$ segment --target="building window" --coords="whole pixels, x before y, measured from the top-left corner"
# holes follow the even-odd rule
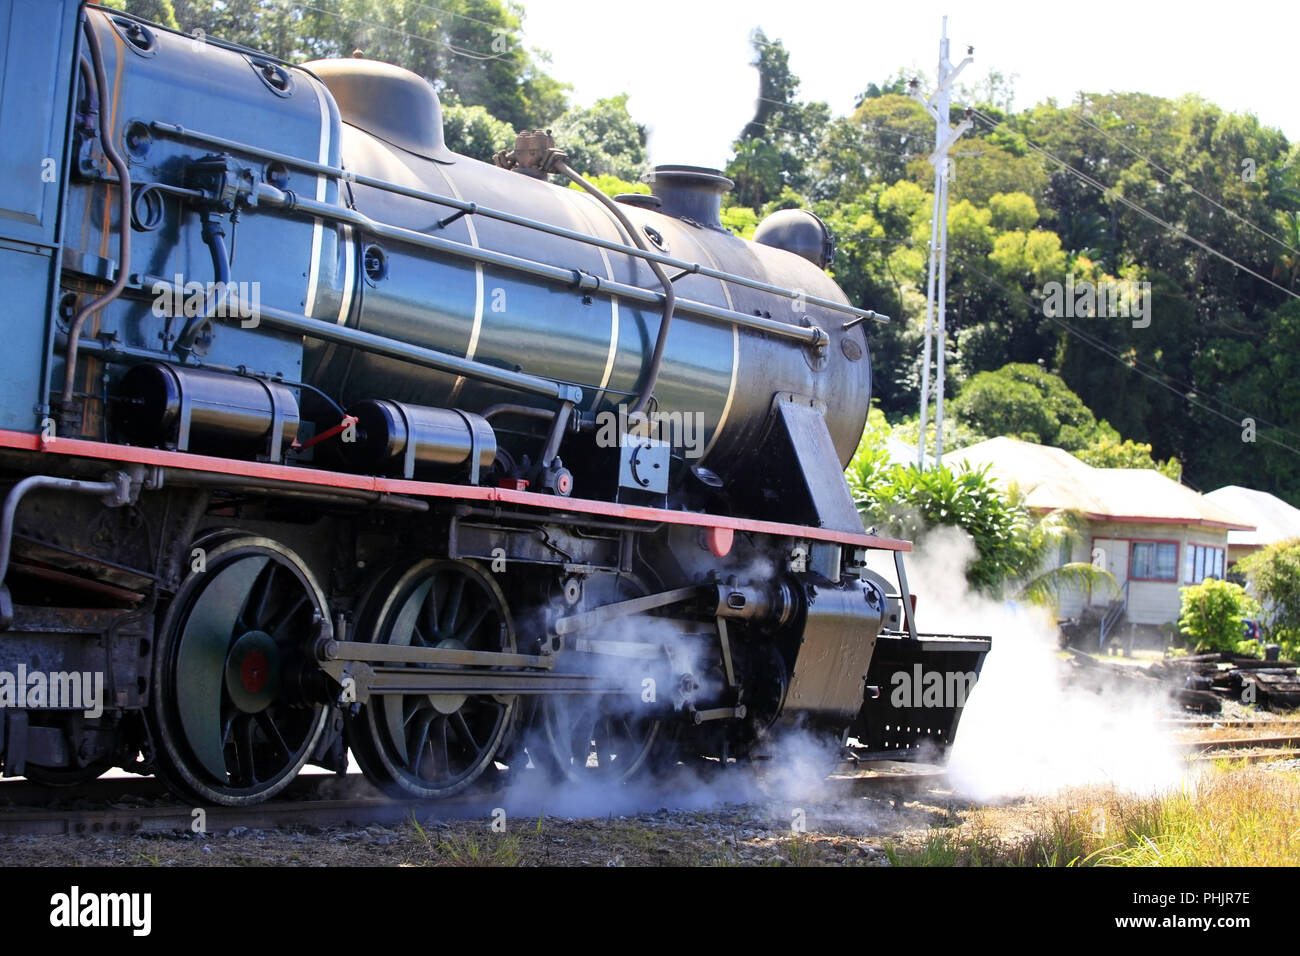
[[[1207,578],[1223,579],[1225,567],[1225,549],[1199,545],[1188,545],[1184,559],[1184,582],[1190,584],[1200,583]]]
[[[1129,578],[1143,580],[1177,581],[1177,566],[1178,546],[1176,542],[1136,542],[1131,543]]]

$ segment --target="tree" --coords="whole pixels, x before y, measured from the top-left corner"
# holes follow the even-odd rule
[[[646,129],[633,120],[627,109],[627,93],[599,100],[590,108],[571,108],[556,120],[552,130],[557,146],[568,154],[570,164],[580,173],[596,175],[611,175],[627,181],[636,181],[646,170]]]
[[[444,138],[448,148],[458,153],[489,163],[498,151],[513,148],[516,138],[516,132],[509,124],[497,119],[481,106],[465,106],[452,103],[443,105]]]
[[[178,28],[248,46],[294,62],[324,57],[360,55],[401,65],[431,81],[446,103],[479,106],[515,129],[546,127],[566,110],[566,88],[546,72],[547,55],[522,44],[522,7],[502,0],[439,0],[436,5],[417,0],[315,0],[309,3],[286,0],[119,0],[129,11],[173,7]]]
[[[1074,451],[1075,456],[1091,466],[1102,468],[1144,468],[1153,469],[1176,481],[1181,480],[1182,464],[1174,457],[1160,463],[1154,459],[1151,445],[1126,439],[1122,442],[1103,436],[1096,438],[1090,446]]]
[[[1035,365],[1011,363],[995,372],[983,372],[966,382],[954,403],[954,412],[970,426],[988,435],[1009,435],[1073,450],[1087,446],[1104,431],[1091,412],[1060,378]]]
[[[855,109],[860,107],[868,100],[891,94],[898,95],[907,93],[909,82],[911,78],[906,70],[899,68],[894,77],[881,84],[869,83],[865,90],[855,98]]]
[[[890,465],[881,440],[889,431],[881,416],[870,422],[845,474],[866,526],[912,540],[939,526],[957,527],[972,536],[978,556],[966,571],[971,588],[996,595],[1007,582],[1029,574],[1042,561],[1043,543],[1032,535],[1030,517],[1024,509],[1012,503],[995,485],[986,470],[953,470],[941,465],[920,471],[914,466]]]
[[[754,116],[742,131],[739,138],[743,141],[769,138],[773,120],[777,119],[794,104],[800,81],[789,68],[789,54],[780,40],[770,41],[760,27],[751,32],[750,43],[754,50],[754,58],[751,63],[758,71],[759,89]]]
[[[1264,631],[1267,639],[1282,645],[1285,656],[1293,660],[1300,655],[1300,539],[1291,539],[1272,544],[1240,560],[1237,566],[1246,576],[1250,590],[1259,598],[1265,609]]]
[[[927,157],[934,147],[934,123],[920,103],[908,96],[895,93],[887,93],[879,97],[865,100],[850,117],[864,132],[864,150],[858,161],[867,167],[873,179],[886,183],[896,182],[906,176],[909,162]],[[929,180],[934,176],[931,168]]]
[[[176,12],[172,0],[103,0],[105,5],[174,29],[179,29],[176,17]]]
[[[755,58],[750,62],[759,73],[759,92],[753,117],[733,145],[733,157],[725,173],[736,182],[737,202],[756,209],[775,199],[786,186],[802,192],[807,189],[812,173],[811,166],[818,157],[824,132],[831,119],[830,108],[824,103],[804,103],[796,100],[800,80],[789,70],[789,54],[780,40],[770,41],[760,28],[750,36]]]

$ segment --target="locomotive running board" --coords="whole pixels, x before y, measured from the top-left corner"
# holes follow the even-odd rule
[[[264,462],[248,461],[80,439],[59,437],[46,440],[42,435],[0,429],[0,448],[39,453],[43,455],[110,462],[119,467],[135,465],[178,470],[220,480],[226,487],[238,487],[240,478],[246,478],[263,490],[282,486],[285,491],[308,488],[323,493],[333,492],[357,497],[358,504],[373,503],[392,497],[486,502],[545,510],[552,515],[578,516],[591,515],[630,521],[693,526],[842,544],[865,549],[911,552],[911,542],[832,527],[822,527],[616,503],[501,488],[375,477]],[[184,486],[187,482],[178,475],[173,483]]]

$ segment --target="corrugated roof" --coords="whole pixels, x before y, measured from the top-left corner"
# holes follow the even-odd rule
[[[1254,525],[1233,511],[1153,470],[1094,468],[1064,450],[1005,437],[999,437],[948,453],[942,460],[950,466],[988,467],[990,475],[1004,487],[1016,484],[1026,496],[1027,507],[1043,510],[1065,509],[1078,512],[1090,519],[1163,524],[1191,524],[1253,531]]]
[[[1300,537],[1300,510],[1268,492],[1236,486],[1226,486],[1207,494],[1205,498],[1231,511],[1257,527],[1252,531],[1230,531],[1228,535],[1229,545],[1262,546],[1286,539]]]
[[[889,465],[899,464],[905,467],[916,463],[918,454],[917,446],[907,444],[890,436],[886,436],[884,440],[884,447],[888,457]]]

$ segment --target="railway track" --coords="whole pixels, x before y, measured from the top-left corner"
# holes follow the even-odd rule
[[[1248,763],[1263,763],[1300,757],[1300,736],[1296,735],[1227,738],[1192,742],[1183,745],[1194,761],[1204,763],[1226,760]]]
[[[1279,719],[1241,720],[1191,719],[1173,719],[1158,721],[1159,725],[1176,730],[1185,730],[1190,731],[1270,728],[1277,730],[1287,730],[1300,727],[1300,718],[1283,718]]]
[[[1283,749],[1300,747],[1300,735],[1287,735],[1283,736],[1271,736],[1228,738],[1190,742],[1183,745],[1186,750],[1201,753],[1217,751],[1263,748]]]
[[[507,790],[482,788],[439,801],[392,800],[373,788],[359,775],[302,775],[277,798],[248,808],[203,807],[202,824],[206,833],[225,833],[237,827],[265,829],[391,824],[409,820],[466,819],[484,816],[502,804],[515,815],[537,816],[549,805],[563,805],[562,791],[513,793]],[[64,836],[170,834],[193,831],[197,807],[178,802],[155,778],[100,779],[77,788],[75,795],[22,780],[0,781],[0,836]],[[877,793],[910,793],[946,784],[946,772],[939,767],[894,761],[847,764],[826,779],[834,796],[852,797]]]

